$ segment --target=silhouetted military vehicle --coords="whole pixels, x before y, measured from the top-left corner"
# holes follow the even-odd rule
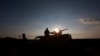
[[[71,49],[71,43],[72,45],[71,41],[72,43],[71,39],[72,40],[71,34],[61,34],[63,35],[55,36],[57,35],[44,36],[37,36],[35,39],[35,43],[36,47],[41,48],[39,49],[44,49],[57,50],[64,50],[68,49],[66,50]]]

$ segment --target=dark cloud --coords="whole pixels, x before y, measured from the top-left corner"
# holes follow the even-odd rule
[[[92,18],[81,18],[80,21],[80,23],[85,24],[100,24],[100,19]]]

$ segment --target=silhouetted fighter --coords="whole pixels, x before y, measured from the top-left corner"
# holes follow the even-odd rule
[[[51,36],[49,35],[50,33],[50,32],[47,27],[46,30],[44,32],[45,36]]]
[[[24,32],[22,35],[23,40],[28,40],[26,38],[26,34]]]

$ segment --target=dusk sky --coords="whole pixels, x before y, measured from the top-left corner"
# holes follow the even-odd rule
[[[18,36],[22,34],[22,33],[26,33],[26,35],[28,39],[35,38],[37,36],[44,35],[44,31],[47,26],[51,32],[56,28],[58,27],[62,29],[65,29],[67,28],[70,29],[62,33],[66,34],[64,33],[69,33],[71,34],[73,39],[78,38],[78,39],[87,38],[100,38],[100,0],[0,0],[0,37],[4,37],[8,36],[10,37],[19,38]]]

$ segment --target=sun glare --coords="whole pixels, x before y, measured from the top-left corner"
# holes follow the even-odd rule
[[[57,27],[54,31],[58,33],[59,31],[59,29]]]

